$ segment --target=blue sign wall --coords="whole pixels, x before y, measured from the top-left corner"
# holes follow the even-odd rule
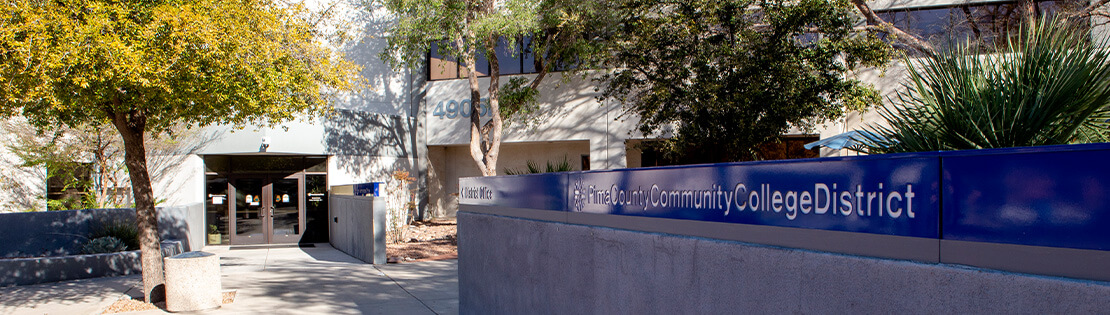
[[[1102,250],[1110,250],[1110,144],[1098,144],[986,150],[719,164],[460,179],[460,204],[520,208],[804,228],[929,238]]]
[[[567,209],[564,197],[567,185],[565,173],[551,173],[545,174],[488,177],[473,177],[460,179],[459,199],[461,204],[477,205],[564,211]]]
[[[740,163],[633,170],[569,173],[568,203],[572,211],[594,213],[779,226],[936,238],[938,234],[938,182],[939,166],[936,159],[915,157],[883,158],[866,157],[849,159],[825,159],[785,162]]]
[[[1110,145],[1087,145],[1082,146],[1062,146],[1016,149],[951,152],[943,155],[944,192],[943,239],[1101,250],[1110,250]]]

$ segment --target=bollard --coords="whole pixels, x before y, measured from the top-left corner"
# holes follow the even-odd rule
[[[219,259],[217,255],[205,252],[195,251],[164,258],[166,302],[166,309],[171,312],[195,311],[219,308],[222,302]]]

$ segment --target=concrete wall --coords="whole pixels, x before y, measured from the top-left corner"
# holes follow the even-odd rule
[[[204,247],[206,242],[206,237],[204,205],[199,203],[185,206],[164,207],[158,208],[160,237],[163,240],[173,239],[182,241],[184,251],[197,251]]]
[[[57,256],[79,254],[81,246],[88,241],[87,236],[104,223],[117,221],[133,223],[135,216],[134,209],[88,209],[80,210],[14,213],[0,214],[0,253],[0,257],[30,257]],[[204,220],[203,204],[173,207],[159,207],[158,212],[159,229],[162,240],[171,239],[181,240],[185,250],[198,250],[203,247],[205,240],[203,220]]]
[[[120,221],[125,222],[134,222],[134,209],[87,209],[82,210],[12,213],[0,214],[0,239],[4,240],[0,245],[0,254],[4,257],[30,257],[57,256],[79,254],[81,246],[88,241],[87,237],[92,231],[103,223]]]
[[[386,264],[385,234],[386,214],[385,198],[331,195],[329,199],[329,232],[331,245],[339,250],[365,262],[375,264]]]
[[[685,236],[515,218],[470,212],[459,212],[459,256],[460,314],[665,314],[774,313],[778,314],[867,313],[1100,313],[1110,308],[1110,283],[1010,273],[945,264],[935,264],[855,256]]]

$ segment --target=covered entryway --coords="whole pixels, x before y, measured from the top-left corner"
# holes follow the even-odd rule
[[[303,193],[303,185],[300,174],[287,176],[278,174],[268,175],[244,175],[232,177],[230,191],[235,197],[235,202],[229,205],[234,216],[231,217],[231,244],[245,244],[297,243],[302,235],[304,205],[301,201]]]
[[[308,243],[327,242],[327,156],[277,155],[213,155],[204,157],[207,177],[206,210],[209,239],[208,244],[225,244],[238,245]]]

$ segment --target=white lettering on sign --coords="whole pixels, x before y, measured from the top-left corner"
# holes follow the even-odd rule
[[[493,190],[489,188],[484,186],[476,187],[465,186],[460,188],[460,194],[459,192],[460,199],[479,200],[493,200]]]
[[[788,220],[794,220],[800,215],[831,215],[868,217],[915,218],[913,199],[916,195],[912,183],[888,191],[882,182],[865,191],[863,184],[841,190],[837,184],[815,183],[811,191],[776,190],[771,184],[763,183],[750,186],[744,183],[738,183],[730,188],[712,185],[706,189],[667,189],[653,183],[650,187],[639,186],[634,189],[622,189],[615,184],[607,189],[576,183],[573,193],[574,207],[579,210],[588,205],[634,207],[646,212],[650,208],[688,208],[723,211],[725,216],[734,211],[768,211],[783,214]]]

